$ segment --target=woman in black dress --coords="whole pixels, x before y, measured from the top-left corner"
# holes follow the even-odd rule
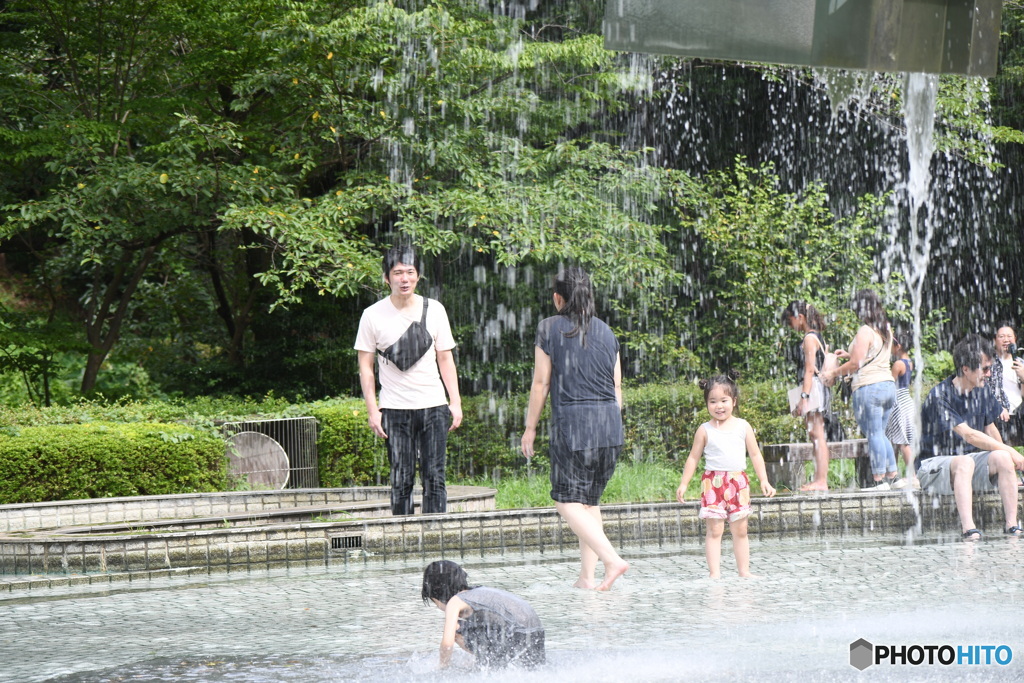
[[[618,342],[607,324],[594,317],[594,301],[589,276],[579,267],[569,267],[554,282],[553,303],[559,314],[543,320],[538,327],[535,350],[535,368],[524,432],[520,443],[525,457],[532,458],[537,427],[544,404],[550,393],[552,402],[552,422],[550,446],[552,497],[560,514],[580,540],[581,568],[575,587],[606,590],[630,567],[615,551],[604,532],[599,504],[602,493],[614,470],[623,442],[621,414],[621,367]],[[604,579],[599,585],[594,575],[598,558],[604,565]]]

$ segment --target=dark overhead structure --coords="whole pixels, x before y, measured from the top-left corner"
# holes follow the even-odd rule
[[[991,77],[996,73],[1002,0],[607,0],[604,28],[606,48],[613,50],[730,60],[891,72],[951,73]]]

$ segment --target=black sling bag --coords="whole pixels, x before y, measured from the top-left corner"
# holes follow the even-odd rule
[[[412,322],[405,332],[396,342],[380,353],[385,358],[399,368],[403,372],[407,370],[420,360],[433,343],[432,337],[426,327],[427,308],[429,300],[424,296],[422,316],[421,320]]]

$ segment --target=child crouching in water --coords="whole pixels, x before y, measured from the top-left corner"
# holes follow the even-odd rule
[[[746,455],[749,453],[755,472],[760,480],[762,494],[769,497],[774,496],[775,490],[768,482],[764,461],[750,423],[732,414],[738,402],[738,387],[732,379],[722,374],[700,382],[711,418],[697,429],[676,495],[678,502],[684,502],[686,490],[695,472],[701,455],[705,456],[705,469],[701,483],[701,506],[699,517],[706,521],[706,555],[711,579],[720,578],[721,546],[725,523],[728,518],[738,572],[741,577],[751,577],[749,562],[749,542],[747,534],[747,518],[751,512],[750,503],[750,485],[746,470]]]
[[[432,603],[446,614],[440,650],[440,668],[450,665],[454,645],[458,645],[475,656],[477,664],[491,668],[513,665],[529,668],[545,663],[545,632],[535,611],[525,600],[504,590],[480,586],[474,587],[469,586],[467,574],[457,563],[448,560],[434,561],[424,569],[421,595],[425,603]]]

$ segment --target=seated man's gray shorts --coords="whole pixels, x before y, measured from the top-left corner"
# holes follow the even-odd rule
[[[954,456],[936,456],[924,460],[917,472],[917,476],[923,491],[940,495],[953,495],[953,490],[950,478],[950,466]],[[964,455],[972,458],[975,463],[975,467],[972,479],[972,490],[976,492],[993,491],[997,490],[997,485],[991,478],[988,466],[988,458],[991,451],[980,451]]]

